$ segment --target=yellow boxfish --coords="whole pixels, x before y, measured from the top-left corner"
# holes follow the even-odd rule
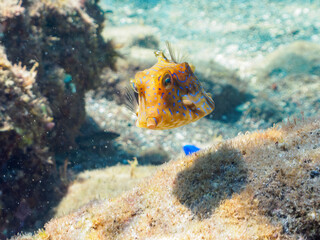
[[[167,42],[167,46],[171,59],[169,60],[162,51],[156,51],[155,54],[159,61],[150,68],[136,73],[135,78],[130,81],[133,88],[137,94],[137,100],[135,112],[137,116],[136,127],[158,130],[162,130],[174,128],[182,126],[198,120],[203,117],[211,113],[215,107],[214,102],[207,92],[206,93],[194,73],[194,67],[186,62],[178,63],[175,57],[175,54],[171,47],[170,43]],[[131,102],[136,98],[131,95]]]

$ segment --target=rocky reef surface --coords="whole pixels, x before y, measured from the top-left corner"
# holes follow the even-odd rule
[[[75,139],[85,119],[84,96],[85,92],[96,87],[100,80],[99,76],[103,68],[112,67],[116,54],[110,42],[105,42],[101,35],[104,19],[104,15],[96,1],[85,1],[27,0],[23,1],[1,0],[0,6],[0,163],[0,239],[4,239],[23,229],[35,229],[42,225],[53,205],[56,200],[62,197],[66,189],[66,184],[63,180],[63,172],[59,173],[59,163],[57,164],[53,153],[75,146]]]
[[[319,116],[315,119],[301,120],[294,119],[290,122],[280,127],[276,126],[267,130],[249,133],[227,140],[187,157],[182,157],[165,164],[151,177],[132,190],[115,199],[92,202],[71,214],[52,220],[46,224],[43,230],[32,236],[18,236],[12,239],[130,239],[134,238],[141,239],[149,238],[186,239],[301,239],[317,239],[320,235],[320,192],[320,124]]]
[[[46,217],[41,213],[49,209],[51,201],[62,196],[63,186],[55,174],[54,159],[49,151],[47,141],[48,141],[47,134],[54,125],[51,111],[48,101],[41,94],[35,83],[37,74],[36,69],[36,63],[30,71],[20,65],[13,65],[8,61],[4,52],[4,48],[0,46],[0,142],[1,146],[0,155],[0,206],[1,210],[0,215],[0,240],[7,234],[9,235],[20,230],[24,225],[28,225],[28,221],[34,224],[38,219]],[[6,229],[10,229],[9,233]]]

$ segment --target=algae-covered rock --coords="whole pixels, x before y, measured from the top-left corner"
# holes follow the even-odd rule
[[[132,239],[133,236],[138,239],[259,239],[318,239],[320,235],[320,176],[319,172],[320,160],[320,123],[319,115],[316,119],[304,120],[294,120],[280,127],[274,127],[262,132],[253,132],[224,141],[190,156],[180,158],[166,164],[148,180],[142,183],[136,188],[115,199],[93,202],[73,213],[64,217],[52,220],[40,231],[35,236],[26,236],[26,239]],[[15,239],[24,239],[17,236]]]
[[[61,183],[52,151],[62,150],[72,145],[81,125],[85,119],[84,100],[84,95],[86,91],[95,87],[100,83],[100,75],[103,68],[113,66],[114,58],[116,54],[110,42],[105,42],[101,36],[104,18],[104,14],[100,9],[95,0],[0,0],[0,145],[0,240],[22,230],[34,229],[43,224],[39,221],[46,216],[54,201],[61,196],[65,188]]]
[[[4,239],[7,236],[14,234],[23,228],[27,228],[35,224],[39,217],[44,217],[46,213],[46,209],[51,205],[53,200],[60,196],[63,188],[55,173],[55,168],[53,156],[48,150],[48,141],[47,134],[54,128],[54,123],[48,101],[41,95],[35,82],[37,73],[37,63],[28,71],[25,66],[17,65],[12,65],[7,59],[2,46],[0,46],[0,159],[0,239]]]
[[[33,65],[32,60],[39,63],[36,80],[42,94],[49,100],[56,126],[51,134],[52,144],[58,151],[68,147],[74,143],[74,139],[85,117],[83,97],[86,91],[99,85],[102,69],[108,66],[113,67],[115,53],[110,42],[105,42],[101,36],[104,18],[104,14],[97,4],[98,1],[66,0],[33,0],[31,1],[16,1],[16,5],[24,10],[8,16],[0,16],[3,32],[2,40],[9,60],[16,64],[20,62],[28,67]],[[5,0],[8,6],[11,0]]]
[[[55,209],[55,217],[60,217],[70,213],[71,212],[76,210],[83,205],[93,200],[105,199],[106,198],[110,199],[118,196],[124,192],[130,190],[138,184],[144,178],[153,174],[158,167],[156,166],[141,166],[117,165],[119,166],[108,167],[104,169],[99,169],[80,173],[70,185],[67,193],[59,204]]]

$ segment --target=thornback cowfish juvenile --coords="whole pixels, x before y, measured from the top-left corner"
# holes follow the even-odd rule
[[[166,42],[171,59],[169,60],[162,51],[156,51],[155,55],[158,59],[157,63],[150,68],[136,73],[135,78],[130,81],[132,87],[137,94],[137,100],[135,112],[137,117],[136,126],[141,128],[145,128],[157,130],[162,130],[174,128],[182,126],[198,120],[203,117],[209,114],[214,110],[215,106],[214,102],[207,92],[206,93],[194,73],[194,67],[186,62],[178,63],[175,53],[171,47],[170,43]],[[131,104],[134,104],[135,97],[131,94],[129,97]]]

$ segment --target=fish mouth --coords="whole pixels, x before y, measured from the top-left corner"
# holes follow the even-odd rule
[[[157,127],[158,123],[157,119],[154,117],[150,117],[148,118],[147,119],[147,128],[151,129],[155,129]]]
[[[139,127],[151,129],[156,129],[157,127],[160,123],[160,118],[154,113],[148,113],[146,112],[148,107],[147,102],[147,101],[143,95],[139,96],[138,116],[138,118],[136,122],[136,126]]]

